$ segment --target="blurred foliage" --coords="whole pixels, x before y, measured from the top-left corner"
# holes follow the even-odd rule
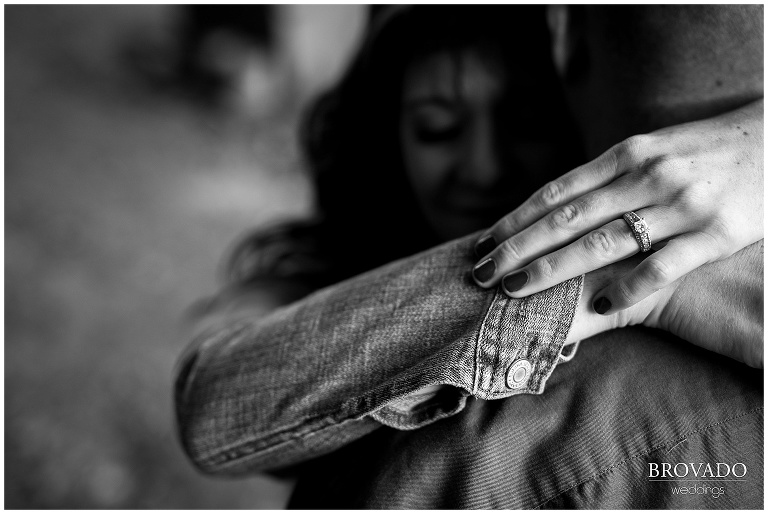
[[[5,7],[5,187],[5,506],[9,508],[280,508],[285,503],[290,484],[262,476],[233,480],[201,476],[189,464],[176,441],[171,398],[173,367],[188,338],[181,323],[182,313],[194,300],[215,291],[217,268],[225,250],[245,231],[278,218],[308,212],[311,194],[300,168],[294,138],[297,108],[290,100],[267,114],[205,107],[178,92],[156,89],[125,58],[125,50],[138,40],[154,40],[160,49],[172,37],[180,6],[11,6]]]

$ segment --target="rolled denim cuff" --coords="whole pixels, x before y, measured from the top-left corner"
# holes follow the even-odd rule
[[[498,291],[481,328],[476,351],[477,370],[473,387],[473,395],[486,400],[508,397],[517,394],[539,394],[543,392],[547,380],[559,362],[563,348],[582,290],[583,275],[521,300],[508,299],[503,292]]]
[[[573,343],[564,346],[562,350],[559,358],[558,363],[559,364],[572,360],[578,350],[580,342],[581,341]]]
[[[520,394],[540,394],[544,391],[546,382],[558,364],[570,360],[576,352],[576,344],[563,348],[582,291],[583,275],[522,299],[508,298],[500,288],[492,300],[474,341],[462,340],[441,350],[389,384],[385,386],[395,397],[368,415],[384,425],[399,429],[415,429],[459,412],[464,408],[468,395],[483,400],[494,400]],[[436,385],[447,386],[429,395],[413,394],[419,390]]]

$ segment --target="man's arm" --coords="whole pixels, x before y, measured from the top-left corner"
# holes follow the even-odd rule
[[[699,346],[734,359],[756,368],[763,368],[764,283],[764,243],[762,239],[725,260],[708,264],[683,278],[675,289],[656,323],[648,326],[657,326]]]

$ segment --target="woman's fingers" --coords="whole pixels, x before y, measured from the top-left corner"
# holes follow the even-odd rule
[[[476,282],[483,287],[496,286],[503,276],[526,265],[535,259],[544,256],[561,248],[592,230],[620,217],[628,209],[644,205],[651,201],[652,191],[642,188],[638,191],[629,175],[625,175],[599,190],[590,192],[554,210],[524,230],[503,241],[474,267],[473,274]],[[604,260],[592,258],[591,263],[580,265],[578,274],[594,269],[606,264]],[[565,280],[576,275],[564,276],[558,273]],[[614,259],[607,262],[614,262],[619,259]]]
[[[716,252],[711,243],[711,238],[702,232],[692,232],[672,239],[662,250],[654,253],[645,259],[634,269],[626,275],[596,294],[593,300],[593,309],[600,314],[609,315],[634,305],[657,291],[671,284],[693,270],[716,258]]]
[[[488,254],[500,243],[527,228],[540,219],[555,208],[562,206],[587,193],[608,184],[620,174],[619,158],[621,153],[617,145],[587,164],[578,167],[555,180],[548,183],[541,188],[516,209],[500,220],[479,238],[474,250],[479,258]]]
[[[518,298],[539,292],[575,276],[592,271],[622,260],[639,252],[640,248],[630,228],[623,219],[618,219],[590,232],[567,246],[537,259],[526,266],[505,275],[501,281],[503,289],[509,296]],[[679,232],[680,228],[674,221],[676,218],[666,215],[669,209],[662,207],[654,207],[637,211],[638,215],[645,218],[652,231],[651,237],[664,238]]]

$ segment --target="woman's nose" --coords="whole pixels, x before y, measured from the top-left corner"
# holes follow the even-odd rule
[[[479,124],[472,130],[466,143],[464,164],[462,168],[462,182],[472,184],[477,187],[482,188],[492,187],[499,182],[503,172],[499,151],[493,128],[486,123]]]

